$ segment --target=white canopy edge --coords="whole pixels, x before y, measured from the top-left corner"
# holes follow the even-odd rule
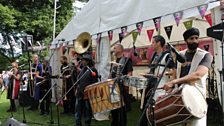
[[[197,6],[209,3],[207,11],[219,5],[219,1],[211,2],[215,0],[187,0],[189,1],[181,0],[140,0],[142,1],[130,0],[123,1],[115,0],[90,0],[78,14],[72,18],[73,19],[69,22],[52,43],[51,49],[57,47],[62,43],[73,44],[73,42],[79,34],[86,31],[93,35],[93,38],[96,38],[95,34],[103,32],[101,37],[108,36],[106,31],[113,30],[115,34],[120,32],[120,27],[124,26],[128,26],[128,31],[131,31],[137,28],[136,27],[135,24],[141,21],[144,21],[144,27],[149,27],[154,28],[154,24],[152,20],[153,18],[161,16],[161,25],[164,26],[174,24],[175,20],[172,14],[179,11],[184,11],[182,19],[186,19],[198,15],[200,15],[197,9]],[[57,41],[61,39],[65,39],[65,41]],[[146,13],[151,12],[153,13]]]

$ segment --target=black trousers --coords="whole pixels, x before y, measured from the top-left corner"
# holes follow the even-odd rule
[[[111,122],[111,126],[127,126],[127,111],[126,113],[125,107],[122,107],[111,111],[112,121]]]
[[[12,110],[16,110],[15,101],[14,99],[10,99],[10,108],[8,109]]]
[[[46,112],[49,113],[50,99],[50,97],[51,93],[49,93],[42,101],[40,104],[40,108],[41,112],[42,113]],[[47,93],[48,89],[41,89],[40,92],[40,98],[42,99],[46,93]]]

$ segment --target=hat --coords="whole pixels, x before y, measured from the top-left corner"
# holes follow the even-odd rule
[[[83,56],[82,54],[81,60],[85,59],[89,61],[93,61],[92,56],[89,54],[84,54]]]
[[[200,34],[198,29],[193,27],[194,28],[191,28],[187,30],[183,33],[184,40],[186,40],[193,35],[198,35],[199,37],[199,33]]]

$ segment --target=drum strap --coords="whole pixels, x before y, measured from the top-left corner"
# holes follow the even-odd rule
[[[149,64],[150,72],[148,73],[154,73],[155,69],[159,66],[165,66],[165,65],[160,63],[163,58],[165,55],[166,54],[169,52],[165,51],[163,52],[162,52],[160,56],[159,55],[157,59],[155,59],[157,54],[157,52],[154,52],[153,57],[152,55],[152,59]],[[155,60],[157,61],[154,61]]]

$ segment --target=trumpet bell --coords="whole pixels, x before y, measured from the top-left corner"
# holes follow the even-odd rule
[[[90,48],[91,44],[91,36],[88,32],[84,32],[80,34],[74,42],[74,48],[77,53],[81,54],[85,52]]]

